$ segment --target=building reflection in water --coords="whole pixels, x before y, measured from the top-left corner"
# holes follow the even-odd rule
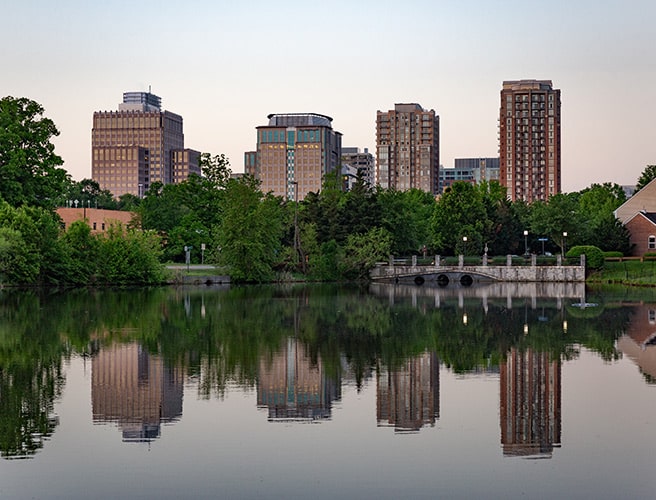
[[[538,458],[550,458],[554,447],[560,447],[561,433],[561,360],[550,360],[549,354],[530,350],[520,351],[514,348],[509,351],[505,364],[500,365],[500,412],[501,440],[504,455]]]
[[[116,422],[122,433],[123,441],[139,442],[152,440],[159,437],[161,424],[178,420],[182,414],[182,409],[184,378],[179,370],[167,367],[159,356],[149,354],[146,349],[135,343],[127,344],[116,344],[102,349],[92,359],[92,401],[93,421],[99,423]]]
[[[331,418],[332,402],[341,398],[341,381],[331,379],[326,375],[325,368],[320,357],[314,362],[308,354],[304,345],[293,338],[289,338],[286,344],[280,351],[262,357],[259,364],[257,390],[257,404],[259,408],[267,408],[269,421],[313,421]]]
[[[436,353],[428,353],[406,360],[402,366],[395,370],[379,369],[377,377],[377,421],[379,426],[392,426],[398,432],[416,432],[426,425],[434,426],[435,422],[439,417],[439,361]]]
[[[624,335],[617,340],[617,348],[637,365],[648,383],[652,384],[656,384],[656,304],[639,304],[634,307],[631,316],[631,320]]]

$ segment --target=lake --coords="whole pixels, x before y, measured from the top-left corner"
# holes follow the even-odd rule
[[[0,290],[0,498],[311,498],[315,499],[478,498],[655,498],[656,484],[652,463],[656,457],[656,290],[618,287],[587,290],[583,284],[495,284],[471,287],[428,287],[374,284],[364,287],[329,285],[239,286],[48,292]]]

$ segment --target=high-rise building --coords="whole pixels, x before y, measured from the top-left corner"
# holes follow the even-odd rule
[[[101,188],[109,190],[117,197],[127,193],[141,197],[154,181],[165,184],[184,181],[190,173],[200,174],[198,163],[199,152],[184,148],[183,121],[181,116],[168,111],[161,111],[161,98],[149,92],[125,92],[118,111],[109,111],[95,112],[93,118],[92,141],[92,178],[98,182]]]
[[[500,168],[500,183],[506,187],[509,199],[530,202],[538,200],[545,200],[561,191],[561,145],[560,136],[561,114],[560,89],[554,89],[551,80],[520,80],[516,81],[503,81],[499,120]]]
[[[377,111],[377,156],[376,181],[381,187],[402,190],[416,188],[434,194],[438,194],[439,160],[439,117],[434,110],[425,110],[418,103],[396,104],[394,109],[386,112]]]
[[[441,167],[439,173],[439,190],[442,194],[445,188],[450,187],[454,182],[461,181],[477,184],[483,181],[498,181],[499,177],[499,158],[462,158],[454,160],[454,168],[445,168]]]
[[[271,192],[275,195],[282,196],[290,200],[302,200],[309,192],[319,192],[325,175],[335,171],[340,163],[341,155],[341,133],[332,129],[332,117],[311,113],[292,113],[288,114],[269,114],[269,125],[257,126],[257,151],[245,152],[245,172],[252,175],[261,181],[262,192]]]
[[[342,164],[343,166],[347,165],[356,169],[358,175],[361,175],[364,180],[370,187],[374,187],[376,185],[375,172],[375,160],[373,155],[365,147],[363,151],[356,147],[342,147]]]

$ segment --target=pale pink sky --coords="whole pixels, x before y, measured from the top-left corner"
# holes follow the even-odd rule
[[[234,171],[243,171],[243,152],[255,148],[255,126],[266,124],[268,113],[315,112],[332,116],[334,128],[343,133],[343,145],[375,150],[375,111],[392,109],[396,102],[417,102],[441,115],[441,164],[451,167],[456,157],[498,156],[497,119],[502,81],[522,78],[549,79],[562,91],[562,174],[564,191],[580,190],[594,182],[634,184],[647,163],[656,163],[656,105],[653,87],[656,76],[656,32],[651,25],[656,18],[656,1],[568,0],[546,2],[513,0],[405,1],[264,2],[255,0],[247,2],[193,0],[185,2],[109,0],[105,2],[32,0],[3,7],[0,96],[28,97],[41,103],[62,132],[55,145],[74,179],[90,178],[90,141],[93,111],[117,109],[123,92],[151,90],[162,98],[164,108],[184,116],[185,146],[205,152],[228,154]]]

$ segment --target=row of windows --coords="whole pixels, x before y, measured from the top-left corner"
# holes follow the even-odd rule
[[[260,130],[260,143],[285,143],[294,144],[294,141],[299,142],[321,142],[321,137],[320,130],[316,129],[309,130],[297,130],[295,135],[293,131],[281,130]]]

